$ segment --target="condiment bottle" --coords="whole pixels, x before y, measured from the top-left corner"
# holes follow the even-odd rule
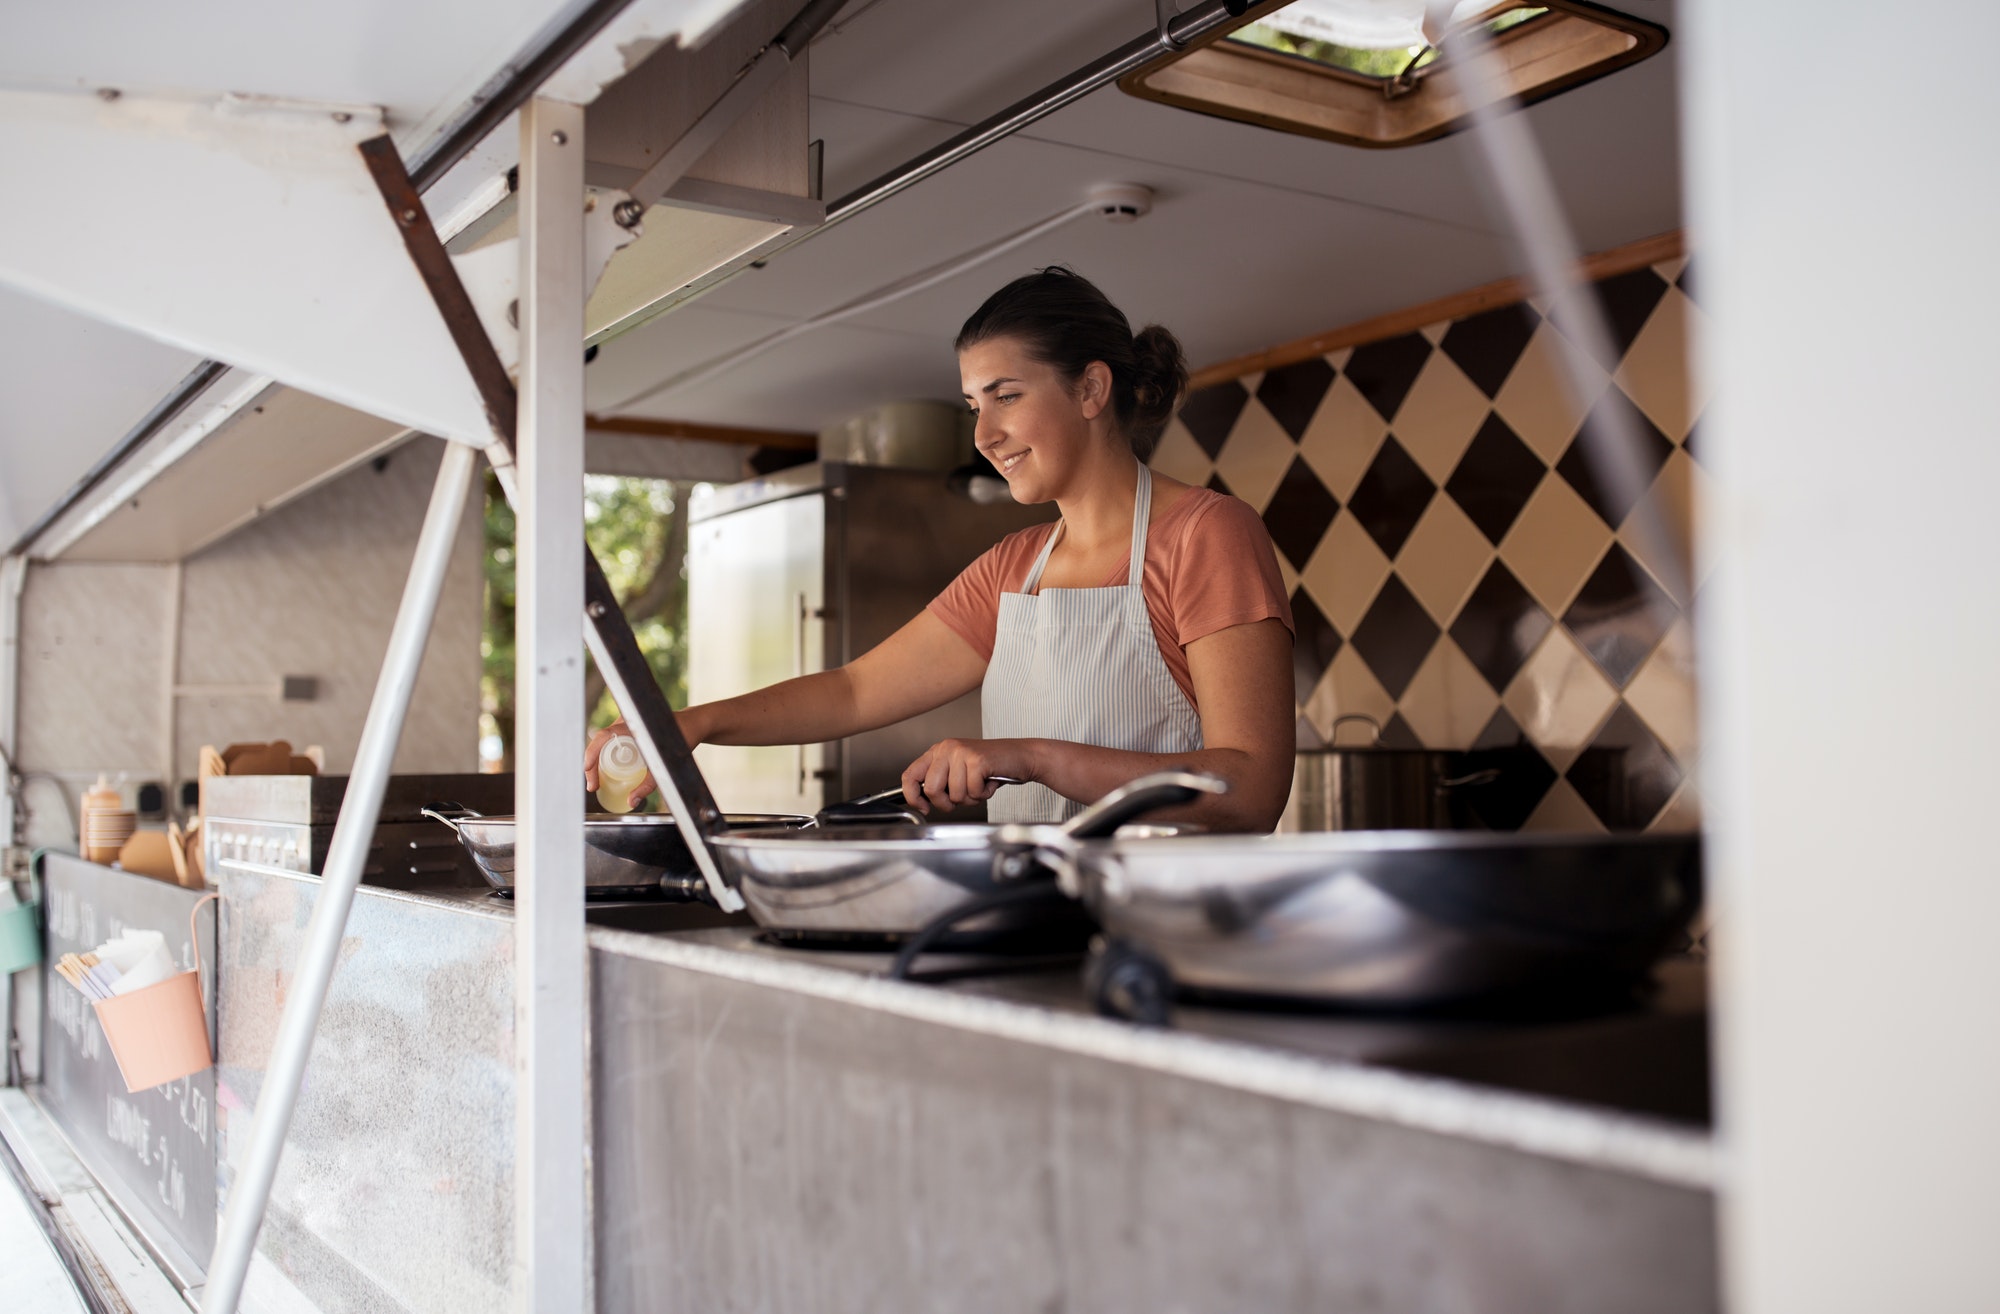
[[[622,814],[633,810],[629,799],[632,792],[649,773],[635,738],[621,735],[612,739],[602,747],[598,760],[599,785],[596,798],[606,812]]]

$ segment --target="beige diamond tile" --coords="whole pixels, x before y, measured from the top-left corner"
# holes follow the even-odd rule
[[[1701,313],[1679,289],[1670,287],[1627,351],[1614,378],[1618,385],[1665,435],[1678,443],[1684,438],[1707,398],[1695,388],[1691,374],[1692,334],[1702,331]]]
[[[1560,617],[1611,541],[1613,532],[1563,478],[1554,475],[1543,480],[1500,545],[1499,556],[1550,614]]]
[[[1417,331],[1434,346],[1439,344],[1454,322],[1450,320],[1443,320],[1430,324],[1424,325]]]
[[[1485,537],[1449,496],[1434,497],[1395,561],[1395,569],[1440,627],[1447,627],[1465,598],[1489,566],[1495,552]]]
[[[1485,678],[1448,636],[1437,643],[1398,702],[1397,708],[1425,746],[1434,749],[1468,749],[1500,705]]]
[[[1563,628],[1555,626],[1515,676],[1501,701],[1525,734],[1561,771],[1590,743],[1617,701],[1618,692]]]
[[[1605,833],[1606,829],[1587,805],[1566,780],[1559,779],[1523,825],[1523,832],[1590,833]]]
[[[1610,382],[1605,372],[1544,320],[1536,329],[1526,349],[1494,401],[1493,408],[1518,436],[1551,466],[1560,458],[1587,412]],[[1589,396],[1580,403],[1571,396],[1559,352],[1575,358],[1590,383]]]
[[[1336,716],[1358,713],[1372,717],[1378,724],[1386,724],[1396,709],[1396,701],[1387,692],[1352,645],[1342,646],[1305,705],[1305,714],[1322,737],[1326,737]],[[1343,726],[1343,734],[1361,734],[1365,727],[1359,731]]]
[[[1351,496],[1379,449],[1389,427],[1344,374],[1335,381],[1298,444],[1298,450],[1329,490],[1344,503]]]
[[[1182,423],[1176,418],[1169,423],[1150,461],[1151,468],[1172,478],[1197,486],[1206,484],[1213,470],[1213,463]]]
[[[1244,408],[1219,455],[1214,467],[1233,493],[1261,513],[1298,451],[1291,438],[1254,397]]]
[[[1685,618],[1676,622],[1664,640],[1623,693],[1626,701],[1679,763],[1689,763],[1698,755],[1699,735],[1696,674],[1693,663],[1691,631]]]
[[[1688,263],[1688,256],[1679,257],[1654,263],[1651,267],[1663,280],[1671,284],[1677,279]]]
[[[1493,406],[1485,396],[1443,352],[1433,352],[1425,363],[1395,417],[1394,434],[1436,484],[1444,484]]]
[[[1671,453],[1644,498],[1619,531],[1618,538],[1680,605],[1687,606],[1693,573],[1695,479],[1701,476],[1696,462],[1678,447]],[[1649,523],[1655,527],[1653,533],[1641,533],[1641,527]],[[1669,553],[1678,568],[1669,568]]]
[[[1351,345],[1326,354],[1323,358],[1338,371],[1344,369],[1354,350]]]
[[[1317,605],[1344,637],[1352,635],[1390,572],[1392,564],[1352,514],[1344,510],[1337,514],[1302,573],[1303,584]]]

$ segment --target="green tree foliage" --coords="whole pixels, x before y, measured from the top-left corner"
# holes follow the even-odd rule
[[[691,485],[656,480],[591,475],[586,479],[584,515],[587,540],[619,597],[653,673],[674,707],[686,705],[685,565],[687,538],[685,509]],[[485,504],[485,615],[482,639],[482,734],[499,739],[504,767],[511,770],[514,739],[515,514],[488,474]],[[585,711],[591,728],[607,725],[619,715],[593,663],[586,671]]]

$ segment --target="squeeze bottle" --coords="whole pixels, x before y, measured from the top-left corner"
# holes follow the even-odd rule
[[[628,800],[631,792],[647,774],[647,768],[635,739],[629,736],[620,735],[612,739],[601,748],[598,762],[599,786],[596,792],[599,804],[607,812],[622,814],[633,810]]]

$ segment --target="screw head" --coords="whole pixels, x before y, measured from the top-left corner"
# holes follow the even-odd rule
[[[412,225],[418,220],[418,211],[413,208],[406,208],[399,213],[398,217],[401,223],[406,226]]]
[[[346,123],[351,121],[352,117],[351,113],[346,111],[334,111],[331,117],[337,123]]]
[[[112,87],[102,87],[97,90],[96,95],[102,100],[109,102],[120,98],[122,93],[119,89]]]
[[[606,607],[600,602],[592,601],[586,605],[586,613],[592,619],[601,619],[606,613]]]
[[[566,133],[561,130],[556,130],[551,133],[551,140],[553,144],[560,147],[567,144],[568,139]]]
[[[613,212],[614,221],[620,226],[629,230],[638,228],[644,214],[644,206],[636,200],[629,198],[618,203]]]

